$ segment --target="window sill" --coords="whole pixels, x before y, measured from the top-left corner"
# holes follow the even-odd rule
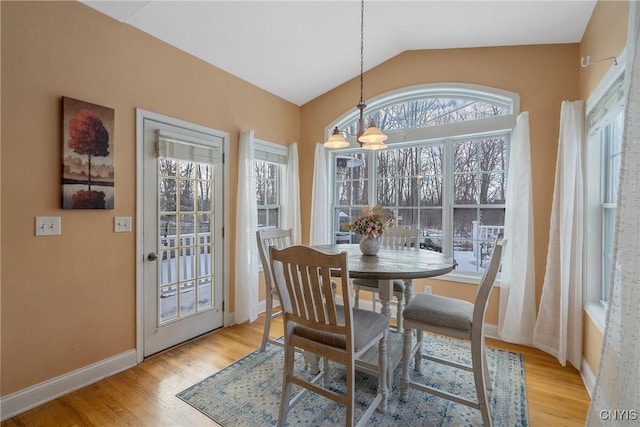
[[[588,302],[583,306],[584,310],[594,323],[601,333],[604,333],[604,328],[606,321],[606,305],[599,301],[597,302]]]
[[[468,274],[456,272],[452,272],[445,275],[430,278],[428,279],[434,280],[454,282],[463,283],[468,284],[479,285],[482,276],[478,275]],[[495,282],[494,287],[500,287],[500,278],[498,277]]]

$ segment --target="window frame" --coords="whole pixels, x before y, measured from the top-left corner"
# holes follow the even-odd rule
[[[506,109],[507,114],[490,118],[422,128],[385,132],[389,136],[388,143],[390,147],[399,148],[437,144],[443,144],[442,180],[451,182],[442,192],[442,230],[451,230],[454,208],[462,205],[453,204],[453,147],[456,142],[503,136],[507,137],[507,162],[509,142],[519,111],[519,95],[511,92],[479,85],[442,83],[413,86],[384,94],[370,101],[368,111],[375,112],[380,109],[401,102],[406,102],[429,97],[453,97],[470,99],[502,105]],[[335,218],[335,209],[339,208],[335,194],[336,184],[335,178],[336,174],[334,156],[342,154],[350,154],[361,151],[354,137],[346,137],[351,144],[348,148],[340,150],[331,150],[329,157],[331,174],[330,183],[330,217]],[[363,150],[368,155],[369,178],[368,189],[370,204],[376,193],[377,169],[376,153]],[[481,273],[455,271],[436,279],[476,284],[480,282]],[[357,112],[350,111],[326,127],[327,137],[335,126],[342,130],[357,118]],[[445,232],[443,238],[443,247],[453,255],[453,237],[450,232]],[[474,204],[463,207],[481,208],[486,205]],[[491,205],[490,208],[498,208],[498,205]],[[335,225],[330,231],[335,233]]]
[[[605,270],[604,248],[606,237],[604,210],[615,209],[615,205],[603,199],[603,192],[611,176],[605,177],[607,170],[606,160],[605,133],[620,114],[624,114],[624,103],[625,57],[624,52],[618,56],[618,65],[611,67],[587,101],[586,106],[586,132],[584,156],[585,184],[584,237],[583,276],[584,309],[601,332],[604,330],[607,305],[604,295],[609,278]]]

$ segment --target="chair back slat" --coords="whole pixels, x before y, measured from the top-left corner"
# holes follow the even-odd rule
[[[342,286],[342,293],[349,298],[348,282],[347,253],[327,254],[307,246],[295,245],[284,249],[270,248],[272,268],[274,272],[275,284],[282,297],[285,316],[300,324],[347,335],[349,341],[350,334],[347,329],[351,318],[351,308],[345,300],[344,308],[337,305],[331,278],[331,270],[340,270]],[[340,322],[337,310],[344,310],[344,322]]]
[[[384,246],[396,249],[403,249],[401,248],[410,249],[419,249],[419,229],[411,229],[400,227],[390,227],[383,232],[382,236],[381,246]]]

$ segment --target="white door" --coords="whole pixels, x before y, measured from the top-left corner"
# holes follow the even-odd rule
[[[223,192],[222,156],[225,134],[195,132],[183,123],[179,126],[145,118],[143,122],[143,228],[143,328],[144,332],[143,353],[145,357],[192,338],[223,326]]]

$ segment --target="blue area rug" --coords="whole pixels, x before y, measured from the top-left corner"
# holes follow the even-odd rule
[[[269,344],[265,352],[255,351],[198,383],[181,392],[176,396],[222,425],[228,427],[246,427],[276,425],[280,402],[283,362],[283,348]],[[376,426],[482,426],[480,411],[414,390],[409,390],[409,402],[403,403],[399,402],[400,365],[394,373],[393,386],[390,391],[389,408],[387,415],[374,412],[367,425]],[[529,426],[524,366],[521,355],[497,349],[487,348],[489,370],[493,389],[490,393],[494,425],[501,427]],[[290,410],[287,420],[289,426],[344,426],[345,408],[313,393],[307,393],[303,400]],[[423,360],[422,381],[468,398],[475,398],[472,377],[470,373]],[[468,344],[462,341],[424,334],[425,351],[466,363],[470,363],[470,350]],[[378,379],[358,372],[356,386],[356,420],[361,416],[369,402],[374,398]],[[331,387],[337,390],[344,389],[344,367],[331,363],[332,381]],[[300,355],[296,362],[296,370],[304,371],[304,360]],[[412,360],[411,373],[415,379],[418,374],[414,373]]]

